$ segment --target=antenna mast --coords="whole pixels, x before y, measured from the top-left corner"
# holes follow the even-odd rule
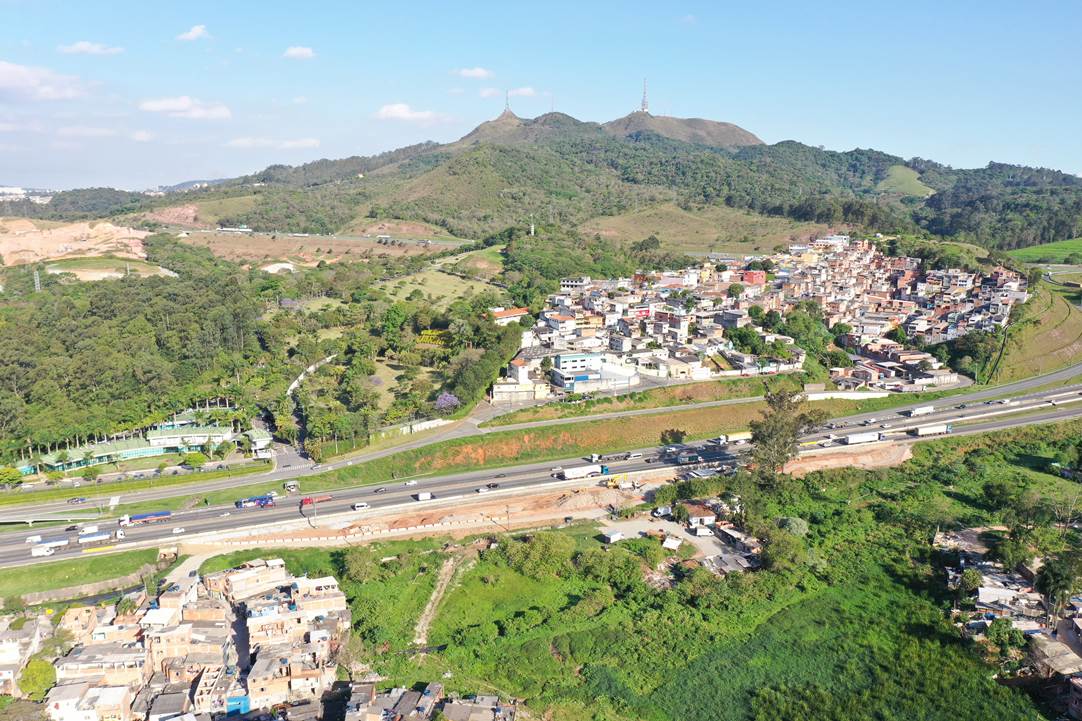
[[[503,112],[510,112],[509,94],[509,90],[508,90],[506,91],[505,92],[505,111]]]
[[[643,86],[643,93],[641,105],[641,112],[645,113],[649,113],[649,108],[647,92],[647,82],[644,77]]]

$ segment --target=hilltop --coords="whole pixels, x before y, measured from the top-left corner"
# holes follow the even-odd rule
[[[478,238],[535,220],[596,232],[628,243],[656,234],[667,247],[678,250],[757,249],[782,237],[803,237],[830,227],[857,226],[872,230],[930,235],[1004,250],[1082,236],[1082,179],[1059,171],[995,163],[979,169],[956,169],[920,158],[907,159],[872,149],[830,151],[789,140],[769,145],[736,124],[698,118],[676,118],[637,112],[602,124],[554,112],[524,119],[508,110],[451,143],[424,142],[371,156],[321,160],[297,166],[273,165],[257,173],[155,198],[109,189],[59,192],[47,206],[21,202],[0,203],[0,214],[61,220],[108,218],[155,227],[181,217],[189,228],[243,224],[260,231],[328,234],[354,231],[380,221],[418,223],[451,237]],[[686,229],[695,228],[694,246],[687,246]]]

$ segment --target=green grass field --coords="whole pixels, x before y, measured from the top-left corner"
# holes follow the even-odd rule
[[[396,300],[405,300],[416,291],[420,292],[422,298],[434,308],[443,309],[459,298],[468,295],[473,295],[486,291],[498,291],[499,289],[485,282],[477,280],[469,280],[437,270],[430,269],[382,284],[381,288]]]
[[[1024,262],[1037,263],[1062,263],[1068,255],[1075,253],[1082,254],[1082,238],[1073,239],[1015,249],[1007,252],[1013,257]]]
[[[888,170],[887,177],[880,181],[876,188],[879,192],[894,193],[903,196],[915,196],[923,198],[933,194],[934,190],[921,182],[919,172],[903,165],[893,165]]]
[[[677,252],[700,253],[714,252],[751,253],[772,251],[775,246],[787,244],[792,236],[803,238],[828,230],[825,224],[801,223],[784,219],[759,215],[722,206],[711,206],[686,210],[673,203],[662,203],[618,215],[597,217],[582,223],[578,230],[586,235],[599,234],[604,237],[626,242],[635,242],[654,233],[662,242],[663,248]]]
[[[248,212],[255,208],[259,200],[257,195],[247,195],[211,200],[204,200],[196,202],[198,221],[203,224],[212,225],[217,225],[222,218],[235,217]]]
[[[0,597],[47,591],[92,582],[125,576],[148,564],[153,564],[157,558],[157,549],[144,549],[104,555],[88,554],[78,559],[36,563],[31,572],[24,568],[14,568],[0,569]]]
[[[110,276],[122,276],[129,274],[145,277],[163,275],[166,271],[159,266],[136,259],[129,259],[110,256],[98,256],[94,257],[67,258],[49,262],[46,267],[46,271],[50,273],[72,273],[81,280],[93,280],[104,279]]]
[[[995,383],[1005,383],[1031,376],[1049,372],[1079,360],[1082,356],[1082,311],[1068,297],[1054,290],[1050,290],[1042,284],[1026,307],[1026,313],[1019,325],[1012,330],[1005,353],[991,381]]]

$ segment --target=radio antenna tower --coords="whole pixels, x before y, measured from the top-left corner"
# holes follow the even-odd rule
[[[641,105],[641,112],[645,113],[649,113],[649,108],[647,92],[647,82],[644,77],[643,86],[643,93]]]

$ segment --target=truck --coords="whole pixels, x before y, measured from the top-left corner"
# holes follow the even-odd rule
[[[300,504],[302,507],[316,504],[328,501],[333,500],[333,496],[329,495],[322,495],[318,496],[307,496],[301,499]]]
[[[608,478],[602,484],[609,488],[623,490],[629,490],[638,489],[642,485],[626,478],[621,478],[617,476]]]
[[[931,414],[935,411],[935,407],[931,405],[909,409],[906,413],[909,417],[914,417]]]
[[[100,532],[94,533],[80,535],[77,542],[81,545],[113,541],[113,535],[108,532]]]
[[[97,533],[99,530],[99,525],[87,525],[80,528],[79,533],[80,535]]]
[[[118,521],[118,525],[123,526],[143,525],[147,524],[167,521],[172,515],[171,511],[166,510],[146,513],[127,515],[122,516]]]
[[[563,469],[557,473],[557,477],[563,480],[573,480],[609,474],[609,470],[608,466],[596,464]]]
[[[866,432],[856,433],[848,435],[843,438],[845,444],[850,445],[879,441],[882,435],[879,431],[870,431]]]
[[[53,547],[42,544],[36,544],[31,547],[31,556],[33,557],[52,556],[55,552],[55,548]]]
[[[911,431],[911,434],[920,437],[951,433],[953,429],[951,424],[944,423],[917,427]]]
[[[413,495],[416,501],[421,501],[432,500],[434,497],[431,492],[424,491],[420,491]]]
[[[50,538],[46,538],[34,545],[42,547],[59,548],[67,546],[70,543],[68,538],[61,536]]]
[[[675,462],[680,465],[684,465],[702,462],[702,456],[696,452],[688,451],[682,451],[676,455]]]
[[[727,443],[742,443],[750,441],[752,438],[752,433],[749,431],[742,431],[733,433],[727,435]]]

